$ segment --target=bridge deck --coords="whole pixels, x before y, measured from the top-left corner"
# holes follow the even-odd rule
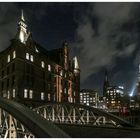
[[[75,138],[140,138],[140,129],[136,128],[115,128],[105,127],[89,126],[78,125],[74,125],[66,124],[68,125],[62,124],[58,124],[56,125],[72,137]]]

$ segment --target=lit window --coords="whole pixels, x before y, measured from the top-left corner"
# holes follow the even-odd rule
[[[41,92],[41,100],[44,100],[44,92]]]
[[[28,90],[26,89],[24,89],[24,98],[27,98],[28,96]]]
[[[44,68],[45,66],[45,65],[44,61],[41,61],[41,67]]]
[[[15,89],[13,89],[13,98],[15,98]]]
[[[65,87],[64,92],[66,95],[66,89]]]
[[[48,94],[48,101],[50,101],[50,94]]]
[[[10,62],[10,55],[8,55],[7,62]]]
[[[33,97],[33,90],[30,90],[29,93],[29,98],[32,99]]]
[[[30,59],[33,63],[34,59],[33,61],[33,55],[32,56],[31,54]]]
[[[13,51],[13,59],[16,58],[16,51]]]
[[[8,97],[6,98],[10,99],[10,93],[8,89],[7,95],[8,93]]]
[[[65,78],[67,78],[67,74],[65,72]]]
[[[48,65],[48,71],[51,71],[51,65]]]
[[[29,60],[29,53],[26,53],[26,59]]]
[[[60,74],[62,77],[63,75],[63,71],[61,69]]]

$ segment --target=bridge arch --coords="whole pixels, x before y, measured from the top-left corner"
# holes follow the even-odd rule
[[[34,109],[32,109],[42,116],[48,120],[50,120],[56,123],[75,123],[91,124],[95,125],[104,124],[108,121],[105,120],[110,120],[110,121],[114,126],[119,127],[136,127],[130,123],[131,122],[126,121],[121,118],[110,113],[104,111],[100,109],[94,108],[92,107],[79,104],[67,103],[48,103],[44,105]]]
[[[4,110],[10,114],[23,124],[31,133],[35,135],[35,137],[42,138],[50,137],[57,138],[64,138],[62,137],[68,138],[69,136],[54,124],[46,120],[39,115],[34,112],[27,107],[16,102],[2,98],[0,98],[0,107],[3,111]]]

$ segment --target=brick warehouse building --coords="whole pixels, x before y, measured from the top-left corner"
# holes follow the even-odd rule
[[[80,85],[80,69],[78,64],[77,57],[75,57],[71,60],[69,60],[69,52],[67,42],[63,43],[62,47],[54,50],[48,51],[35,42],[32,38],[31,33],[27,30],[27,26],[22,12],[20,20],[18,24],[18,31],[15,38],[11,41],[11,45],[6,49],[0,53],[0,92],[1,96],[9,99],[13,99],[23,103],[28,106],[37,106],[47,102],[71,102],[75,103],[75,102],[79,103]]]

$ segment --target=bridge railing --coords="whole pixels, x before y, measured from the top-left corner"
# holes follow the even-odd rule
[[[78,104],[66,103],[52,103],[48,104],[47,104],[34,109],[33,110],[39,114],[47,120],[57,123],[77,124],[87,124],[99,126],[103,126],[120,127],[133,127],[133,125],[126,121],[116,116],[98,109],[87,106],[82,105]]]

